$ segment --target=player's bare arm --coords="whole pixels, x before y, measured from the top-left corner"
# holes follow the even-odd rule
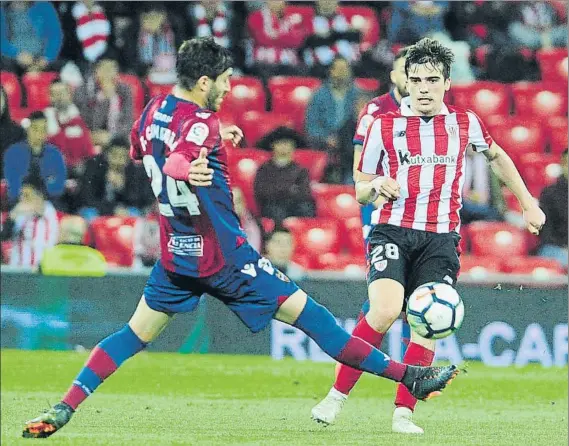
[[[234,125],[228,126],[221,126],[220,130],[220,134],[222,139],[231,141],[234,146],[239,145],[243,137],[243,132],[238,126]]]
[[[378,204],[385,200],[395,200],[399,198],[400,194],[400,187],[396,180],[389,177],[368,174],[358,171],[357,173],[355,186],[356,192],[356,199],[360,204],[365,205],[374,202]]]
[[[361,159],[362,149],[363,151],[363,146],[359,144],[354,145],[354,153],[353,174],[354,182],[356,182],[358,171],[358,167]],[[385,198],[381,196],[379,196],[374,202],[373,200],[373,204],[377,209],[384,201],[385,203]]]
[[[523,210],[524,218],[528,230],[533,234],[537,235],[545,223],[546,217],[542,210],[540,209],[536,200],[528,190],[512,160],[502,148],[494,142],[489,149],[483,152],[488,160],[493,171],[499,178],[517,198]]]

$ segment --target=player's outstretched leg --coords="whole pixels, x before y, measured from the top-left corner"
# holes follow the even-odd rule
[[[113,373],[128,359],[144,349],[162,330],[168,323],[169,318],[166,314],[155,311],[149,308],[143,296],[130,322],[120,330],[101,341],[93,350],[84,366],[61,401],[39,416],[27,422],[23,431],[23,438],[47,438],[67,424],[78,407],[101,383]]]
[[[405,386],[398,384],[395,402],[395,407],[392,420],[392,431],[396,433],[411,434],[424,434],[423,429],[414,423],[412,417],[417,401]],[[430,366],[434,360],[435,341],[422,338],[413,332],[411,335],[411,340],[403,360],[405,364],[425,366]]]
[[[458,373],[457,367],[453,365],[442,367],[423,367],[406,365],[392,360],[386,355],[358,337],[352,336],[339,326],[335,318],[327,309],[299,290],[287,299],[281,306],[276,316],[279,320],[297,327],[313,339],[322,350],[338,361],[351,367],[401,383],[406,386],[414,397],[421,400],[426,400],[439,394]]]

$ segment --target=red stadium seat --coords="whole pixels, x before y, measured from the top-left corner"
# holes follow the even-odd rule
[[[317,259],[319,269],[327,271],[340,271],[347,275],[361,276],[365,274],[366,268],[366,263],[363,255],[341,254],[327,253],[325,254],[321,254]]]
[[[283,76],[275,76],[269,80],[268,86],[272,99],[272,111],[282,113],[288,115],[294,120],[296,129],[300,132],[304,132],[304,125],[306,109],[311,99],[312,95],[321,85],[321,81],[317,78],[309,77]]]
[[[512,158],[517,163],[523,154],[535,152],[535,151],[544,152],[546,144],[546,135],[541,122],[527,118],[511,117],[507,119],[499,119],[500,122],[494,122],[494,119],[490,119],[489,132],[496,141]]]
[[[340,6],[339,11],[344,15],[351,26],[361,31],[362,35],[362,44],[364,50],[368,49],[378,42],[380,33],[379,22],[374,10],[368,7],[362,6]]]
[[[7,183],[5,179],[1,179],[3,180],[0,180],[0,208],[3,209],[7,208],[8,206],[7,185]]]
[[[460,274],[468,273],[476,278],[483,278],[488,276],[488,274],[497,273],[501,272],[502,264],[500,257],[486,256],[478,256],[462,255],[460,258]]]
[[[266,108],[266,97],[264,88],[262,83],[258,78],[245,76],[246,77],[237,77],[231,79],[231,92],[225,97],[221,108],[235,113],[243,113],[249,111],[255,111],[264,112]]]
[[[169,94],[171,93],[174,86],[174,84],[156,84],[152,83],[149,79],[146,79],[145,83],[148,90],[149,95],[151,98],[160,94]]]
[[[536,53],[537,60],[540,68],[541,76],[543,82],[548,82],[567,83],[568,77],[568,65],[569,65],[567,49],[563,48],[555,48],[557,49],[539,50]]]
[[[503,260],[504,268],[505,272],[513,274],[531,274],[536,280],[546,280],[552,276],[566,274],[563,266],[556,261],[552,259],[540,257],[508,257]]]
[[[361,90],[367,91],[370,92],[376,92],[379,90],[380,86],[380,81],[376,79],[372,78],[356,78],[355,81],[355,86]]]
[[[347,219],[342,222],[345,228],[345,235],[342,240],[349,253],[353,255],[365,256],[365,249],[361,216],[358,216]]]
[[[545,123],[549,137],[549,144],[550,152],[554,154],[561,154],[568,146],[568,118],[559,116],[548,119]]]
[[[294,121],[291,116],[281,113],[250,111],[243,114],[240,121],[241,127],[244,133],[245,139],[249,146],[253,146],[264,136],[277,128],[282,126],[294,129]]]
[[[500,82],[477,82],[465,85],[453,85],[451,89],[453,103],[458,106],[470,109],[483,119],[492,115],[509,115],[510,109],[510,95],[509,86],[501,83]]]
[[[99,217],[91,222],[91,229],[94,241],[95,248],[99,250],[104,255],[107,262],[111,265],[128,267],[132,265],[134,259],[133,236],[134,226],[136,222],[136,217]]]
[[[254,196],[254,191],[253,186],[257,170],[263,164],[271,158],[271,153],[257,149],[236,149],[228,151],[228,162],[229,172],[232,184],[238,187],[242,190],[245,201],[249,210],[254,214],[258,214],[258,208]]]
[[[120,73],[119,78],[120,82],[129,86],[131,91],[133,103],[133,110],[134,114],[138,116],[142,111],[145,105],[145,92],[141,80],[135,75],[130,74],[126,74]]]
[[[519,164],[519,170],[522,177],[530,190],[534,196],[538,196],[543,188],[551,184],[555,183],[561,172],[561,167],[559,163],[559,156],[541,153],[529,153],[521,156]]]
[[[8,104],[11,111],[14,109],[21,107],[21,101],[22,95],[20,83],[18,77],[13,73],[5,71],[0,71],[0,84],[6,92]]]
[[[25,108],[15,108],[10,111],[12,120],[17,123],[21,125],[21,121],[29,116],[35,109]]]
[[[527,254],[527,246],[524,231],[507,223],[495,222],[473,222],[468,227],[468,231],[471,244],[471,250],[473,255],[482,256],[498,256],[503,257]]]
[[[231,111],[222,107],[220,111],[216,114],[219,118],[221,124],[226,126],[233,125],[233,124],[238,125],[235,117]],[[233,148],[232,144],[227,144],[226,142],[225,146],[229,149]]]
[[[49,89],[50,83],[58,77],[58,73],[52,72],[30,72],[23,75],[22,82],[26,90],[28,108],[35,110],[45,109],[50,104]]]
[[[312,20],[315,15],[315,9],[311,6],[287,5],[284,9],[284,16],[287,17],[291,16],[295,14],[299,14],[301,18],[301,24],[303,29],[312,29]]]
[[[293,156],[294,161],[304,168],[308,169],[310,178],[311,181],[318,182],[322,179],[326,167],[328,163],[328,154],[325,152],[307,149],[296,149]]]
[[[283,225],[290,230],[294,237],[295,241],[295,255],[301,255],[316,256],[330,252],[338,254],[340,251],[340,240],[338,228],[338,221],[333,219],[307,218],[289,217],[283,221]]]
[[[317,212],[318,217],[325,218],[335,218],[339,220],[360,216],[360,206],[355,197],[354,186],[324,184],[318,183],[313,185],[312,192],[316,202]]]
[[[530,117],[533,119],[538,118],[548,118],[552,116],[567,116],[567,85],[560,85],[536,83],[521,82],[511,86],[514,100],[515,115]]]

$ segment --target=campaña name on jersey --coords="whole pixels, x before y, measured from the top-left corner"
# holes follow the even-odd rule
[[[144,137],[141,134],[140,141],[144,151],[147,152],[147,142],[152,140],[157,139],[165,143],[165,144],[171,151],[175,150],[179,143],[179,140],[176,139],[176,134],[168,128],[159,126],[159,125],[153,123],[145,128]]]
[[[426,156],[418,154],[412,156],[409,151],[398,150],[399,161],[401,165],[407,164],[412,165],[442,164],[448,164],[452,165],[457,163],[457,155],[438,155],[434,154]]]

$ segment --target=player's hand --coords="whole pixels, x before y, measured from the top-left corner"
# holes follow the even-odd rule
[[[190,163],[189,175],[188,176],[188,181],[191,185],[196,186],[209,186],[212,184],[213,174],[213,169],[208,167],[209,161],[207,158],[207,149],[203,146],[200,151],[199,157]]]
[[[377,195],[382,196],[390,200],[397,200],[400,196],[400,187],[396,180],[389,177],[378,177],[371,181],[374,190],[379,194]]]
[[[529,232],[537,236],[545,223],[546,217],[544,213],[537,204],[536,204],[531,207],[523,210],[523,217]]]
[[[230,140],[234,146],[237,146],[241,141],[243,137],[243,133],[241,129],[235,125],[231,125],[229,126],[221,128],[220,133],[222,140]]]

